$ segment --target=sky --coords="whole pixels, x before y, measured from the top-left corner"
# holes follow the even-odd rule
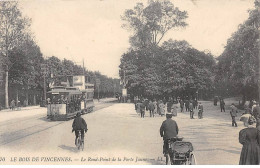
[[[85,68],[92,71],[98,71],[109,77],[118,78],[118,74],[121,55],[126,52],[129,47],[129,37],[132,33],[120,27],[123,23],[121,17],[126,9],[132,9],[138,1],[146,4],[148,0],[53,0],[24,0],[19,3],[24,15],[32,19],[31,29],[40,48],[45,57],[55,56],[61,59],[67,59],[73,61],[78,65],[82,65],[84,60]],[[237,29],[239,24],[242,24],[248,17],[248,9],[254,8],[254,0],[171,0],[175,6],[179,7],[180,10],[186,10],[189,16],[187,20],[188,26],[184,29],[176,30],[172,30],[167,33],[163,39],[162,42],[171,38],[174,40],[186,40],[195,48],[201,51],[208,50],[216,57],[222,53],[226,44],[227,40]]]

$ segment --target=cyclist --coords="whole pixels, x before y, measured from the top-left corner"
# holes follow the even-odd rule
[[[178,128],[176,121],[175,122],[172,118],[172,113],[166,113],[166,120],[164,121],[163,122],[160,128],[160,132],[161,138],[162,136],[164,141],[163,148],[163,153],[166,158],[168,154],[168,140],[173,138],[176,137],[177,137],[179,129]]]
[[[72,132],[75,131],[75,136],[76,136],[75,140],[75,144],[76,146],[76,141],[78,137],[78,133],[79,135],[78,130],[82,131],[81,132],[81,138],[83,143],[84,141],[84,131],[87,132],[88,128],[87,130],[87,125],[85,121],[81,116],[81,114],[82,113],[78,112],[75,119],[74,120],[72,126]]]

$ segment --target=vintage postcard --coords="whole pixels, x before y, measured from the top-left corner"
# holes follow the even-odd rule
[[[260,165],[260,155],[259,58],[260,54],[260,0],[87,0],[32,0],[10,1],[0,1],[0,165],[172,165]]]

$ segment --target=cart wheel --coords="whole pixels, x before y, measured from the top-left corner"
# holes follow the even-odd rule
[[[191,154],[189,160],[189,165],[195,165],[196,163],[195,158],[193,154]]]

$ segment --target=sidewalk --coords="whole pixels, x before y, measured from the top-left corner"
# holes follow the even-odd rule
[[[15,108],[15,110],[8,109],[4,109],[0,111],[0,113],[3,112],[13,112],[20,111],[31,110],[36,109],[43,108],[45,107],[40,107],[40,105],[36,105],[38,106],[33,106],[21,107],[21,110],[17,110],[17,108]]]
[[[40,115],[45,116],[47,115],[47,111],[46,107],[40,107],[38,104],[37,106],[33,106],[21,107],[21,110],[14,109],[16,110],[5,109],[0,111],[0,122],[6,121],[19,118],[23,118],[37,116],[37,115],[42,116]],[[105,99],[100,99],[99,103],[97,99],[94,99],[94,104],[101,104],[112,101],[117,100],[116,98],[103,98]]]

